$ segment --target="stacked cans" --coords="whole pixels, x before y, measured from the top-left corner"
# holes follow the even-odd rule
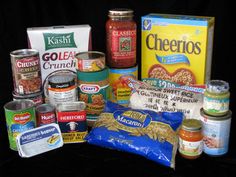
[[[13,86],[14,84],[13,98],[14,100],[29,99],[33,101],[36,105],[43,103],[42,90],[41,74],[40,65],[39,54],[37,50],[31,49],[19,49],[21,50],[16,50],[11,52],[10,54],[11,58],[12,71],[13,77]]]
[[[230,101],[229,85],[227,82],[220,80],[210,80],[206,85],[206,89],[204,95],[203,107],[201,110],[202,121],[204,140],[203,138],[204,144],[204,152],[209,155],[214,156],[218,156],[226,154],[228,151],[229,139],[230,133],[230,129],[232,113],[229,109],[229,99]]]
[[[108,99],[109,91],[108,68],[105,65],[105,54],[101,52],[94,51],[90,51],[88,52],[84,52],[78,53],[76,54],[77,64],[77,71],[78,85],[79,99],[80,101],[84,101],[86,104],[86,109],[88,126],[92,126],[104,108],[105,102]]]

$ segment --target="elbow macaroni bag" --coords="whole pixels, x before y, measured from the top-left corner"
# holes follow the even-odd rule
[[[90,132],[85,138],[89,144],[92,144],[104,147],[115,149],[132,153],[137,154],[143,156],[160,164],[170,167],[174,168],[175,162],[175,157],[177,149],[178,141],[177,133],[178,129],[182,122],[183,118],[183,113],[179,112],[172,113],[168,112],[157,113],[153,111],[147,110],[133,109],[121,106],[115,103],[107,101],[104,111],[94,125],[94,126]]]

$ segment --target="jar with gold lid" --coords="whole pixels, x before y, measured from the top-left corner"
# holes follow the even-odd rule
[[[136,23],[133,19],[133,10],[129,9],[111,9],[113,10],[109,10],[108,16],[109,18],[106,23],[106,38],[107,58],[107,62],[109,67],[114,68],[125,68],[134,67],[136,64],[136,33],[137,28]]]
[[[203,139],[202,130],[201,132],[202,126],[201,121],[194,119],[185,119],[183,122],[179,132],[179,149],[178,149],[182,157],[189,159],[195,159],[199,157],[202,153],[203,149]]]

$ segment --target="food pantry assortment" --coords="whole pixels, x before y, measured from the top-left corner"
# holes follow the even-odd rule
[[[11,150],[18,150],[20,156],[29,157],[61,147],[66,143],[79,143],[86,142],[100,146],[135,153],[161,164],[174,168],[175,164],[175,157],[177,150],[186,159],[197,159],[203,152],[212,156],[219,156],[228,153],[228,146],[232,113],[229,109],[230,95],[228,82],[220,80],[210,80],[212,47],[213,43],[214,17],[206,17],[160,14],[150,14],[142,17],[142,81],[137,80],[138,66],[136,60],[136,23],[133,19],[133,10],[127,9],[113,9],[108,12],[108,19],[106,23],[106,54],[98,51],[91,51],[91,27],[86,25],[51,27],[27,28],[30,49],[22,49],[11,52],[11,59],[14,87],[13,100],[4,106],[10,146]],[[88,125],[92,128],[88,133]],[[163,156],[167,158],[158,158]]]

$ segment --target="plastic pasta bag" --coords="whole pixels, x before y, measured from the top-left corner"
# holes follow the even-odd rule
[[[159,113],[152,111],[127,108],[111,102],[107,101],[105,108],[104,113],[101,114],[99,118],[90,132],[85,138],[88,143],[100,146],[119,150],[141,155],[160,164],[170,167],[174,168],[175,164],[175,158],[178,142],[177,131],[182,122],[183,118],[183,113],[177,112],[173,113],[167,112]]]

